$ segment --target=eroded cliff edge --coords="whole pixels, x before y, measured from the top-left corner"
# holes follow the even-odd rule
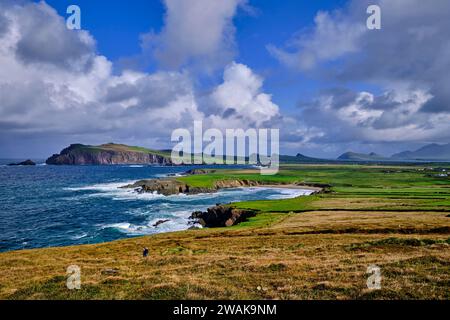
[[[159,151],[125,145],[109,143],[98,146],[93,146],[78,144],[73,144],[61,151],[60,154],[55,154],[46,160],[46,163],[50,165],[105,165],[128,164],[147,164],[170,165],[172,164],[169,154]]]
[[[155,179],[141,180],[129,185],[124,186],[121,188],[133,188],[136,192],[143,193],[147,192],[151,193],[155,192],[167,196],[177,194],[189,194],[210,193],[215,192],[221,189],[230,188],[260,186],[260,183],[255,181],[234,179],[226,180],[221,180],[214,182],[212,187],[195,187],[174,178],[166,178],[164,179]]]

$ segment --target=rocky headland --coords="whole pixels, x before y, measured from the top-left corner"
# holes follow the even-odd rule
[[[62,150],[59,154],[55,154],[46,160],[46,163],[50,165],[107,165],[130,164],[147,164],[168,165],[172,164],[169,153],[165,152],[152,150],[138,147],[135,147],[119,144],[110,143],[98,146],[93,146],[78,144],[73,144]]]
[[[228,180],[221,180],[214,182],[212,187],[198,187],[192,186],[175,178],[167,178],[163,179],[155,179],[141,180],[131,184],[123,186],[122,188],[131,188],[140,193],[153,193],[155,192],[166,196],[171,195],[181,194],[181,193],[189,195],[203,193],[211,193],[216,192],[221,189],[230,188],[249,187],[260,186],[261,184],[256,181],[232,179]]]
[[[211,193],[216,192],[221,189],[231,188],[252,187],[295,188],[310,189],[312,193],[327,192],[329,186],[320,184],[307,185],[301,184],[280,184],[276,185],[270,184],[265,184],[258,181],[243,179],[227,179],[217,180],[213,182],[211,187],[202,187],[192,186],[182,180],[179,180],[175,178],[169,177],[170,178],[141,180],[131,184],[121,187],[133,189],[139,193],[158,193],[166,196],[180,194],[185,194],[190,195],[202,193]],[[199,211],[193,212],[190,217],[192,224],[199,224],[204,227],[212,228],[219,227],[228,227],[239,223],[245,221],[250,217],[254,216],[259,212],[255,211],[238,209],[230,205],[225,205],[217,204],[216,206],[209,208],[205,212]],[[213,169],[194,169],[185,173],[185,175],[195,175],[213,173],[217,171]],[[159,223],[164,223],[164,220]]]

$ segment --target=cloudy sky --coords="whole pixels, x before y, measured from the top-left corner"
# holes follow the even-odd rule
[[[203,120],[205,128],[280,128],[282,153],[334,158],[345,151],[375,152],[387,155],[433,142],[450,143],[450,2],[446,0],[344,0],[340,1],[296,0],[131,0],[127,1],[75,0],[0,0],[0,158],[46,157],[71,143],[99,144],[112,141],[155,148],[171,148],[170,135],[175,128],[191,128],[194,120]],[[65,23],[67,6],[78,4],[82,13],[81,30],[68,30]],[[367,6],[378,3],[382,13],[382,30],[366,29]]]

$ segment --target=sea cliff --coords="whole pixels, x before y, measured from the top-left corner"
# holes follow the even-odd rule
[[[62,150],[59,154],[55,154],[47,159],[46,163],[50,165],[105,165],[128,164],[148,164],[171,165],[172,162],[168,153],[148,149],[117,144],[110,143],[98,146],[93,146],[78,144],[73,144]]]

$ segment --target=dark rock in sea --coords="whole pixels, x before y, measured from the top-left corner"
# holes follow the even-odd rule
[[[162,224],[170,221],[170,219],[165,219],[163,220],[158,220],[154,225],[153,223],[153,227],[157,227]]]
[[[197,211],[192,213],[190,219],[193,219],[204,227],[212,228],[219,227],[228,227],[239,223],[245,221],[250,217],[256,216],[256,211],[238,209],[230,206],[221,205],[210,208],[208,208],[206,212]]]
[[[31,160],[27,160],[19,163],[11,163],[7,165],[11,166],[34,166],[37,164]]]

